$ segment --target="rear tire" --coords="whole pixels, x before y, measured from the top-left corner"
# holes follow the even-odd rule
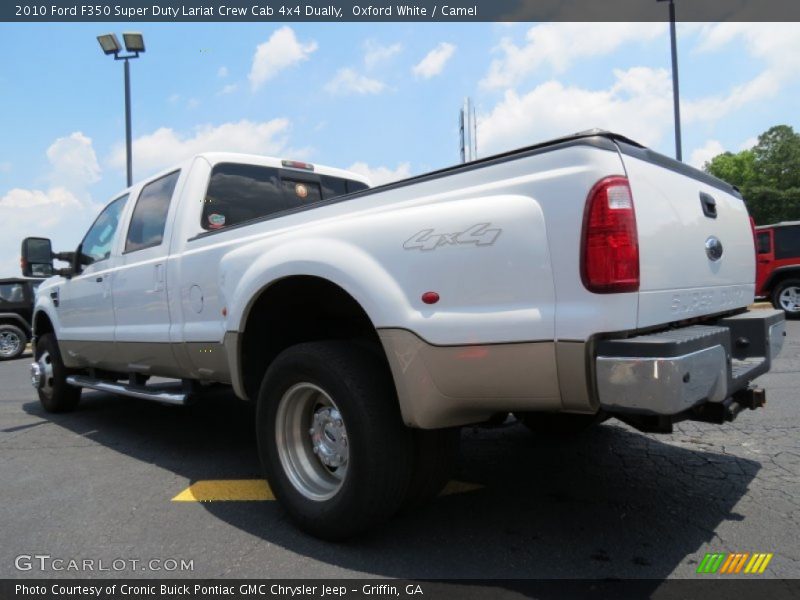
[[[796,279],[789,279],[779,282],[771,293],[771,301],[774,307],[779,310],[783,310],[787,318],[795,319],[800,318],[800,280]]]
[[[10,324],[2,324],[0,327],[0,360],[11,360],[19,357],[23,353],[28,342],[27,336],[22,330],[15,326]]]
[[[580,435],[593,426],[605,420],[605,415],[599,412],[595,414],[582,414],[535,412],[528,413],[515,413],[516,417],[532,432],[538,435],[557,437]]]
[[[79,402],[82,388],[69,385],[65,380],[70,371],[64,366],[56,338],[52,333],[41,335],[36,344],[35,359],[42,370],[42,382],[37,390],[40,401],[45,411],[53,413],[67,412],[73,410]]]
[[[257,411],[257,435],[260,458],[273,493],[298,527],[314,536],[328,540],[341,540],[358,534],[389,518],[399,509],[410,481],[413,455],[413,432],[403,424],[391,376],[384,361],[372,352],[354,343],[331,341],[299,344],[282,352],[269,367],[259,392]]]

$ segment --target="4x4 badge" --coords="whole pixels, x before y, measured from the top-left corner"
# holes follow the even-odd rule
[[[448,233],[434,233],[434,229],[425,229],[415,234],[404,243],[403,247],[407,250],[418,249],[424,251],[433,250],[441,246],[465,244],[474,244],[478,246],[486,246],[493,245],[503,231],[498,228],[491,228],[491,223],[481,223],[472,226],[462,232]]]

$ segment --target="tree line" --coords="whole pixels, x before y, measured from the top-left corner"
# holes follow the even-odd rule
[[[742,194],[750,214],[758,225],[770,224],[781,221],[800,220],[800,134],[796,133],[792,127],[787,125],[777,125],[769,129],[758,137],[758,142],[754,147],[735,154],[728,152],[718,155],[704,165],[705,171],[737,187]]]

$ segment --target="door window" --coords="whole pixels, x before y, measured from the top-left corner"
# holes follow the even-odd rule
[[[757,233],[757,254],[769,254],[771,249],[770,246],[770,237],[768,232]]]
[[[24,300],[22,283],[11,283],[9,284],[0,284],[0,303],[6,302],[7,303],[22,303]]]
[[[110,203],[101,213],[90,228],[83,240],[81,247],[82,260],[83,264],[91,264],[109,258],[122,211],[128,196],[124,195]]]
[[[163,241],[167,217],[171,200],[180,171],[176,171],[149,183],[143,187],[135,206],[128,231],[125,248],[126,253],[161,245]]]

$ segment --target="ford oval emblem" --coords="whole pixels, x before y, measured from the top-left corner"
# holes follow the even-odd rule
[[[711,261],[718,261],[722,257],[723,251],[723,246],[720,240],[714,236],[710,236],[705,243],[705,247],[706,253],[708,257]]]

